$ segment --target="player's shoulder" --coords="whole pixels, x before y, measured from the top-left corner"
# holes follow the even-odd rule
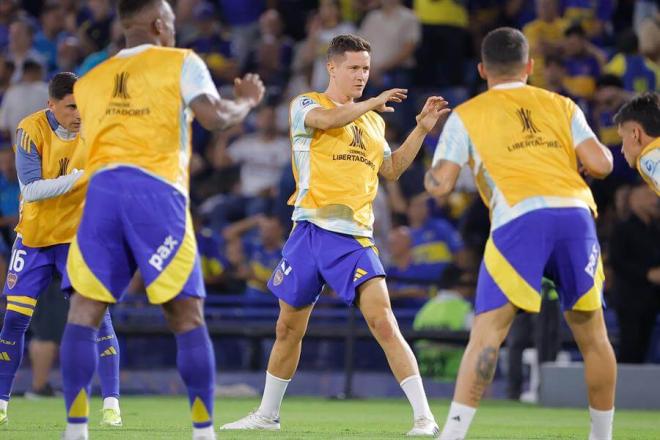
[[[301,107],[306,107],[310,105],[316,104],[320,104],[323,98],[322,93],[310,91],[308,92],[302,93],[294,97],[291,101],[291,105],[297,105]]]
[[[640,155],[639,159],[640,171],[650,177],[660,177],[660,143],[658,140],[649,146],[651,148],[644,149]]]
[[[47,109],[41,109],[23,118],[18,124],[18,128],[33,134],[36,132],[40,133],[43,129],[47,129],[48,127]]]

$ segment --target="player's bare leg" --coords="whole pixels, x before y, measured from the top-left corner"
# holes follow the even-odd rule
[[[614,402],[616,379],[616,359],[607,334],[602,308],[597,310],[590,312],[567,311],[564,316],[573,334],[584,360],[585,379],[587,384],[591,421],[591,427],[590,440],[612,440],[612,426],[614,410]]]
[[[233,430],[257,429],[266,430],[276,430],[280,429],[279,414],[282,400],[289,382],[295,373],[300,359],[303,338],[306,332],[313,305],[297,308],[289,305],[280,299],[280,311],[276,327],[276,339],[269,358],[266,376],[266,381],[261,403],[258,410],[235,422],[224,425],[220,429]]]
[[[215,357],[212,345],[205,323],[203,312],[203,298],[185,297],[176,297],[162,306],[169,327],[175,335],[177,346],[177,368],[187,388],[191,408],[193,427],[193,440],[215,440],[215,435],[213,427],[213,417],[215,378]]]
[[[60,348],[60,355],[63,384],[68,423],[62,439],[66,440],[84,440],[88,438],[89,395],[92,379],[98,363],[97,340],[98,330],[107,308],[108,304],[86,298],[75,292],[71,297],[67,323]]]
[[[416,359],[412,350],[402,335],[392,310],[384,277],[378,277],[368,280],[359,286],[357,303],[373,335],[384,351],[390,367],[395,377],[400,384],[412,406],[414,418],[414,427],[407,434],[413,436],[436,436],[439,430],[429,407]]]
[[[496,368],[499,349],[508,332],[517,310],[510,302],[500,308],[476,315],[472,329],[469,342],[462,358],[453,399],[445,425],[440,436],[440,440],[461,440],[465,438],[473,416],[485,390],[492,380]]]
[[[58,344],[52,341],[47,341],[32,339],[28,348],[30,360],[32,367],[32,390],[37,391],[45,389],[49,381],[49,375],[52,367],[56,361],[59,349]]]

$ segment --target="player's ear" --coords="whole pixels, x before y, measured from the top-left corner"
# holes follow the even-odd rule
[[[152,29],[156,35],[161,35],[164,31],[164,27],[165,27],[164,23],[161,18],[157,18],[153,21],[152,25]]]
[[[477,67],[478,69],[479,76],[484,80],[487,80],[487,73],[484,64],[480,62]]]
[[[531,76],[534,72],[534,64],[535,66],[534,59],[531,57],[530,57],[526,65],[525,72],[527,76]]]
[[[328,59],[326,66],[328,73],[329,77],[334,77],[335,69],[336,66],[335,65],[331,57],[330,59]]]
[[[49,110],[53,111],[56,103],[54,100],[49,98],[47,102],[47,107],[48,105]]]

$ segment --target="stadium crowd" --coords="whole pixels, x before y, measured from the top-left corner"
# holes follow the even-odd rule
[[[333,36],[356,32],[372,43],[371,72],[366,97],[392,87],[409,88],[409,98],[386,116],[388,142],[394,151],[414,124],[415,110],[428,95],[441,94],[453,107],[485,89],[475,70],[482,37],[490,30],[505,25],[521,28],[529,40],[536,67],[530,83],[571,97],[584,110],[594,131],[615,157],[615,170],[606,180],[590,182],[599,207],[598,225],[607,274],[606,299],[617,311],[620,330],[620,362],[644,362],[660,303],[660,281],[646,276],[650,268],[660,266],[660,207],[658,200],[623,159],[613,115],[633,94],[660,88],[660,11],[656,0],[252,0],[178,0],[176,4],[178,46],[192,48],[205,60],[222,95],[230,95],[233,78],[246,72],[258,72],[267,87],[267,100],[243,126],[214,135],[194,124],[190,192],[205,280],[212,295],[242,293],[256,301],[275,302],[265,285],[278,261],[286,232],[291,229],[291,208],[285,203],[294,190],[288,134],[288,105],[292,98],[308,90],[322,91],[327,83],[325,51]],[[456,193],[437,201],[424,192],[423,179],[442,129],[442,120],[425,141],[419,156],[398,182],[382,182],[375,204],[375,238],[388,272],[391,296],[401,303],[417,308],[433,297],[462,315],[462,320],[449,313],[446,323],[430,322],[458,330],[469,325],[469,303],[489,229],[488,213],[466,168],[461,176]],[[19,209],[19,190],[11,147],[17,123],[24,117],[46,105],[48,79],[59,71],[72,71],[81,76],[124,46],[112,0],[0,0],[0,246],[4,261],[0,271],[4,279]]]

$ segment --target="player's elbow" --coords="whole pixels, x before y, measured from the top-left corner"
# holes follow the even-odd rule
[[[604,156],[603,156],[585,165],[590,175],[598,179],[603,179],[607,177],[613,170],[613,164],[612,160]]]
[[[432,171],[434,170],[430,170],[425,174],[424,185],[426,191],[434,197],[442,197],[450,194],[453,189],[453,183],[451,183],[449,179],[438,178],[438,176]]]

